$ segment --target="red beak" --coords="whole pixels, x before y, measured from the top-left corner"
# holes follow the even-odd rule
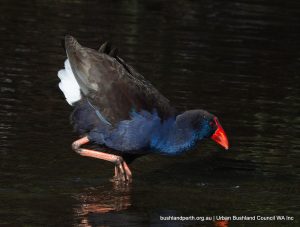
[[[215,116],[214,120],[217,126],[217,130],[215,132],[211,137],[214,141],[222,146],[227,150],[229,147],[229,145],[227,137],[225,132],[221,125],[216,117]]]

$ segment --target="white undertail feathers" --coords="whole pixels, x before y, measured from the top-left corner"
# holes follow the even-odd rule
[[[68,59],[66,59],[64,65],[65,69],[62,69],[58,71],[58,76],[61,81],[59,84],[59,87],[64,94],[65,97],[67,102],[71,105],[73,105],[73,104],[81,99],[81,96],[79,84],[77,82],[73,73]]]

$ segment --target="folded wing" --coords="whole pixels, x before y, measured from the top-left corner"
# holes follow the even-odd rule
[[[92,105],[96,107],[107,120],[113,124],[130,118],[130,113],[134,111],[138,112],[144,110],[151,112],[156,111],[161,118],[165,119],[173,114],[173,110],[168,100],[142,76],[138,73],[122,59],[116,55],[116,50],[110,50],[108,54],[107,45],[101,47],[99,51],[84,47],[79,44],[76,39],[70,36],[66,36],[65,41],[66,52],[74,75],[78,83],[83,96],[89,99]]]

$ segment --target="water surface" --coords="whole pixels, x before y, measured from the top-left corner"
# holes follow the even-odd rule
[[[300,171],[299,153],[300,143],[299,117],[300,27],[300,6],[297,1],[251,1],[247,0],[231,1],[100,1],[29,1],[3,0],[0,4],[0,146],[0,225],[17,226],[178,226],[186,225],[203,226],[217,226],[211,222],[161,222],[159,216],[260,215],[288,215],[297,218],[292,222],[255,222],[257,226],[299,226],[300,211],[299,181]],[[120,50],[120,55],[154,84],[180,110],[200,108],[205,109],[217,115],[228,135],[231,146],[230,151],[224,151],[211,141],[204,141],[197,149],[177,157],[152,155],[143,157],[133,163],[134,183],[127,187],[121,187],[108,181],[114,172],[111,163],[81,157],[71,151],[70,145],[77,137],[69,123],[69,115],[71,111],[57,85],[60,80],[55,76],[66,58],[61,42],[65,34],[74,35],[84,45],[97,49],[104,40],[111,40]],[[229,222],[228,226],[254,226],[253,222]]]

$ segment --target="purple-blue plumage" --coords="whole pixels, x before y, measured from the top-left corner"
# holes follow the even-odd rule
[[[72,116],[72,119],[78,132],[87,134],[90,141],[109,148],[126,153],[147,153],[150,151],[173,155],[183,152],[191,148],[196,144],[197,140],[209,137],[213,132],[209,125],[210,116],[207,112],[200,110],[189,111],[177,116],[169,117],[168,119],[162,120],[158,115],[156,110],[149,112],[144,110],[139,112],[131,111],[129,119],[121,121],[114,126],[105,122],[97,115],[96,111],[101,111],[91,106],[87,99],[86,99],[78,103]]]

